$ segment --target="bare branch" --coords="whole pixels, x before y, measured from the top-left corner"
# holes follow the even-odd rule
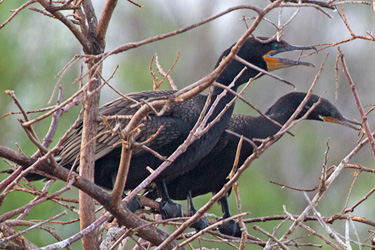
[[[348,248],[348,246],[343,242],[341,240],[338,236],[336,232],[330,227],[325,223],[320,214],[317,210],[316,212],[315,205],[316,207],[317,203],[313,204],[311,200],[309,198],[305,192],[304,195],[309,204],[310,207],[313,211],[319,222],[323,227],[331,238],[335,239],[340,245],[346,249],[350,249],[350,247]]]
[[[375,141],[372,135],[368,121],[368,119],[366,115],[362,105],[358,94],[356,90],[355,84],[349,73],[344,57],[344,55],[340,49],[341,48],[338,48],[341,56],[340,57],[344,72],[352,91],[355,101],[357,107],[361,116],[363,125],[363,128],[369,140],[370,145],[373,152],[374,158],[375,156]]]
[[[323,195],[329,188],[332,183],[337,177],[341,172],[344,167],[357,152],[361,150],[368,142],[368,138],[366,138],[366,139],[359,143],[340,163],[335,170],[331,175],[326,181],[326,188],[324,192],[318,192],[311,201],[311,203],[314,207],[319,202]],[[305,209],[298,218],[283,236],[282,238],[286,238],[287,237],[295,231],[296,227],[299,223],[301,221],[305,218],[310,210],[310,206],[309,206],[305,208]]]
[[[307,230],[307,231],[323,240],[326,244],[337,250],[341,250],[342,249],[337,246],[337,245],[333,243],[323,236],[315,231],[310,227],[302,223],[298,224],[303,228]]]
[[[285,250],[289,250],[289,248],[282,242],[277,239],[274,235],[267,232],[267,231],[256,225],[256,226],[252,227],[255,229],[253,230],[257,230],[261,232],[267,236],[275,242],[276,242],[278,246]],[[271,248],[264,248],[268,250]]]
[[[41,203],[47,200],[51,199],[56,196],[58,196],[70,189],[71,187],[72,181],[71,183],[64,187],[58,191],[50,195],[48,195],[39,199],[29,203],[25,205],[24,206],[10,212],[4,213],[4,214],[0,216],[0,222],[3,222],[16,215],[24,211],[29,208]]]
[[[95,36],[99,41],[101,44],[105,43],[105,36],[108,29],[109,23],[113,14],[115,8],[117,4],[117,0],[107,0],[106,4],[104,8],[101,16],[96,28],[95,32]]]
[[[37,223],[30,227],[15,234],[11,235],[11,236],[0,239],[0,243],[6,242],[12,240],[12,239],[24,234],[29,231],[35,228],[37,228],[43,225],[44,224],[56,219],[62,216],[67,214],[66,210],[46,220],[39,223]]]
[[[36,0],[30,0],[28,1],[15,10],[13,14],[3,23],[0,25],[0,29],[1,29],[6,25],[19,13],[28,6],[36,2]]]
[[[61,12],[57,11],[57,10],[54,5],[50,4],[50,1],[46,0],[37,0],[44,8],[60,21],[67,26],[67,27],[73,34],[80,43],[84,50],[86,51],[90,51],[89,45],[88,41],[76,27],[74,23],[64,16]]]

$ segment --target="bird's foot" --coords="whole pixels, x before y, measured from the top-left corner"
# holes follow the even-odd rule
[[[141,202],[139,198],[135,197],[127,203],[126,206],[129,210],[133,213],[139,209],[142,208]],[[108,221],[109,223],[113,222],[113,221],[115,218],[112,214]],[[118,222],[119,226],[121,226],[121,223]],[[123,198],[126,196],[121,197]]]
[[[207,218],[205,216],[203,217],[202,217],[197,221],[191,225],[190,224],[190,228],[194,228],[197,231],[199,231],[209,226]]]
[[[190,228],[194,228],[197,232],[209,226],[207,218],[204,216],[197,221],[191,225],[190,224]],[[190,211],[190,216],[191,216],[195,215],[197,211],[196,211],[194,207],[191,207],[189,213]]]
[[[129,201],[126,205],[129,210],[133,213],[142,207],[140,199],[136,197],[135,197]]]
[[[179,217],[183,217],[183,209],[181,205],[173,202],[174,201],[168,200],[166,201],[161,201],[160,203],[160,207],[162,218],[162,219],[166,219]]]
[[[219,230],[221,233],[229,236],[240,237],[242,236],[242,233],[239,225],[236,221],[232,220],[230,220],[224,224],[220,226],[219,225]]]

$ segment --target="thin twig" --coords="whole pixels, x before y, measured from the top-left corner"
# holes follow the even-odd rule
[[[66,210],[48,219],[41,222],[35,224],[26,229],[19,232],[8,237],[7,237],[0,239],[0,243],[5,242],[12,240],[12,239],[24,234],[27,232],[31,231],[32,229],[40,227],[40,226],[58,218],[62,216],[67,214]]]
[[[2,222],[24,211],[29,208],[41,203],[47,200],[51,199],[56,196],[58,196],[67,191],[70,189],[73,182],[73,180],[71,180],[68,184],[58,191],[52,194],[33,201],[25,205],[24,206],[9,212],[5,213],[4,214],[0,216],[0,222]]]
[[[284,243],[280,241],[273,235],[269,233],[265,230],[256,225],[253,227],[255,231],[256,230],[257,230],[261,232],[267,236],[275,242],[276,242],[278,246],[285,250],[289,250],[289,249]]]
[[[36,2],[36,0],[30,0],[28,1],[15,10],[13,14],[3,23],[0,25],[0,29],[1,29],[6,25],[19,13],[28,6]]]
[[[61,21],[72,33],[80,43],[84,50],[86,51],[90,51],[90,49],[88,46],[89,43],[86,37],[82,35],[82,34],[77,28],[75,24],[56,9],[54,5],[50,4],[50,0],[37,0],[41,5],[57,19]]]
[[[322,226],[331,238],[332,238],[337,241],[340,245],[346,249],[348,249],[346,244],[343,242],[341,240],[338,236],[336,232],[330,227],[325,223],[320,214],[315,208],[315,205],[316,207],[317,203],[314,204],[307,195],[308,194],[304,193],[305,199],[308,201],[309,205],[309,206],[314,213],[318,220],[318,221]]]
[[[326,181],[326,189],[322,194],[321,192],[317,193],[311,201],[312,205],[315,206],[321,199],[324,193],[328,190],[330,186],[333,182],[338,176],[341,172],[344,167],[358,152],[359,151],[368,143],[368,138],[367,138],[361,142],[346,156],[342,159],[340,163],[335,170],[331,175]],[[311,208],[309,204],[294,222],[292,225],[286,232],[282,237],[281,239],[285,239],[295,231],[296,227],[299,223],[299,222],[304,220]]]
[[[308,226],[303,223],[299,223],[299,227],[300,226],[308,231],[312,234],[323,240],[326,244],[337,250],[341,250],[341,248],[337,246],[337,245],[333,243],[322,235],[313,230],[312,228]]]
[[[32,120],[22,123],[22,126],[26,127],[30,125],[46,118],[53,114],[56,111],[62,108],[66,105],[75,100],[81,93],[87,89],[87,85],[86,85],[80,89],[74,94],[69,98],[53,109],[46,113]]]
[[[48,131],[46,135],[43,139],[43,143],[41,144],[46,148],[48,148],[51,143],[56,132],[60,117],[63,115],[63,110],[61,109],[55,112],[52,117],[51,124]],[[60,88],[59,95],[56,103],[57,105],[61,104],[64,93],[63,91],[63,87],[61,85]],[[31,157],[34,158],[38,158],[40,155],[40,151],[38,151]]]
[[[233,216],[219,221],[209,226],[198,232],[192,237],[179,244],[179,246],[183,246],[187,244],[192,241],[198,237],[202,235],[206,232],[219,226],[220,225],[224,224],[229,221],[235,219],[239,217],[241,217],[245,216],[249,214],[249,212],[243,212],[245,213],[238,214]]]
[[[363,198],[358,201],[353,205],[349,208],[343,209],[342,214],[349,213],[349,212],[353,212],[356,207],[357,207],[371,196],[375,191],[375,187],[371,189]],[[356,176],[358,176],[357,174]]]
[[[364,109],[362,105],[357,90],[356,92],[356,87],[354,82],[349,73],[344,56],[344,55],[339,47],[338,49],[341,56],[340,57],[343,68],[345,74],[352,91],[355,101],[357,107],[361,116],[362,120],[363,128],[367,137],[368,137],[369,141],[374,156],[375,158],[375,141],[372,135],[368,121],[368,119],[365,113]]]
[[[158,60],[158,57],[156,53],[155,54],[155,60],[157,68],[160,73],[163,77],[163,78],[158,84],[154,83],[154,90],[159,88],[166,78],[169,82],[173,90],[177,90],[178,89],[170,75],[171,72],[177,63],[180,56],[180,50],[179,50],[176,58],[173,64],[170,68],[167,73],[165,73]]]

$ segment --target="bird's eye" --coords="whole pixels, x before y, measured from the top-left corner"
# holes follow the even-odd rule
[[[333,110],[331,113],[331,117],[333,118],[337,115],[336,114]]]
[[[277,50],[279,48],[279,44],[275,43],[272,45],[273,50]]]

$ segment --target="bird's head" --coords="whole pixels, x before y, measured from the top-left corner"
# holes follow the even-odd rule
[[[322,121],[326,122],[339,124],[357,130],[359,130],[362,124],[348,119],[343,116],[340,112],[331,102],[326,99],[322,98],[320,98],[320,103],[316,105],[316,106],[312,112],[308,115],[307,119],[319,120]],[[307,103],[304,108],[306,111],[311,108],[314,103],[318,102],[319,98],[318,96],[314,95],[312,95]]]
[[[312,46],[306,46],[302,47],[291,45],[282,40],[278,41],[275,39],[269,41],[265,41],[269,38],[261,37],[256,38],[252,37],[249,37],[239,51],[237,55],[246,61],[258,67],[267,71],[272,71],[278,69],[294,66],[301,65],[315,67],[312,63],[300,61],[282,57],[275,56],[283,52],[298,50],[309,50],[313,49],[316,50],[316,48]],[[218,79],[217,81],[223,84],[228,85],[239,73],[245,66],[247,67],[247,69],[236,82],[241,84],[248,81],[251,78],[256,76],[259,72],[256,70],[248,67],[236,60],[233,60],[227,67]],[[225,51],[224,51],[215,67],[218,66],[222,58],[228,55],[234,45],[233,45]]]
[[[263,54],[262,56],[267,65],[267,69],[265,70],[271,71],[283,68],[300,65],[314,67],[314,64],[307,62],[281,57],[276,57],[277,54],[290,51],[301,50],[299,51],[306,50],[316,50],[316,48],[312,46],[297,46],[291,45],[286,42],[282,40],[280,41],[273,40],[269,42],[264,44],[258,44],[259,47]]]
[[[305,105],[302,109],[297,118],[301,118],[303,116],[313,107],[315,103],[319,102],[309,114],[306,119],[322,121],[327,122],[334,123],[346,126],[354,129],[359,130],[361,124],[357,122],[348,119],[344,117],[338,109],[329,101],[316,95],[312,94],[309,99]],[[292,92],[282,97],[266,112],[270,114],[288,113],[289,118],[292,115],[306,96],[306,93],[300,92]]]

